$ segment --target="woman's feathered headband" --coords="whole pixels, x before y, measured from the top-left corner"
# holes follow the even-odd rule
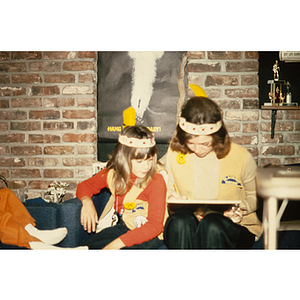
[[[182,130],[188,133],[195,135],[209,135],[216,132],[220,129],[222,125],[222,121],[221,120],[216,123],[208,124],[196,124],[188,122],[187,122],[185,118],[181,117],[179,117],[179,125]]]

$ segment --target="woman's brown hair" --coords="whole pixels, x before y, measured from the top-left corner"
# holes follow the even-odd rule
[[[213,138],[212,143],[213,149],[219,159],[223,158],[229,153],[230,149],[230,138],[226,128],[222,119],[222,111],[216,103],[210,99],[205,97],[193,97],[188,100],[183,106],[181,111],[181,115],[188,122],[200,125],[201,124],[215,123],[221,120],[222,124],[221,128],[216,132],[211,134],[212,138]],[[179,125],[177,125],[175,134],[170,142],[170,146],[172,150],[186,154],[187,153],[193,153],[186,145],[188,140],[197,136],[183,131]]]
[[[155,144],[153,147],[147,148],[135,148],[126,146],[118,142],[115,147],[112,155],[109,160],[107,164],[107,171],[113,169],[115,172],[115,188],[116,194],[122,195],[129,190],[134,182],[130,182],[130,177],[132,170],[132,166],[131,161],[134,159],[144,159],[153,158],[153,163],[151,168],[145,177],[141,179],[137,178],[136,182],[134,183],[137,187],[142,188],[146,186],[156,172],[157,162],[157,156],[158,150]],[[153,134],[145,126],[139,125],[134,126],[129,126],[124,129],[121,134],[126,136],[135,138],[140,139],[145,139],[152,138]]]

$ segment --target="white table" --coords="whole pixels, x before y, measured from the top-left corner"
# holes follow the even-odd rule
[[[264,243],[264,249],[277,249],[277,230],[300,230],[300,221],[292,222],[279,222],[287,205],[289,200],[300,201],[300,166],[272,166],[274,167],[258,168],[257,185],[257,193],[264,199],[263,206],[263,217]],[[283,200],[283,201],[278,211],[278,200]]]

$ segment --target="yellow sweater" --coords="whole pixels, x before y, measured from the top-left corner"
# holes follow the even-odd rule
[[[205,158],[200,158],[193,154],[188,154],[184,155],[169,149],[167,153],[166,162],[166,166],[168,173],[168,196],[174,189],[175,183],[180,194],[185,196],[189,199],[218,199],[223,200],[227,199],[234,200],[242,200],[241,206],[245,211],[241,224],[258,237],[262,234],[262,229],[261,223],[258,219],[255,212],[257,208],[256,187],[255,179],[257,166],[253,158],[247,149],[232,142],[230,152],[225,158],[218,160],[213,150]]]

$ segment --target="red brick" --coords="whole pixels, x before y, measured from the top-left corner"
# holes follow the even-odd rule
[[[25,134],[1,134],[0,137],[0,142],[3,143],[24,143],[25,141]]]
[[[78,152],[79,156],[81,154],[96,154],[96,151],[95,146],[91,146],[81,145],[83,146],[78,145]],[[1,150],[0,153],[1,155]]]
[[[46,146],[44,149],[44,154],[49,155],[63,155],[74,154],[74,147],[70,146]]]
[[[29,134],[29,143],[60,143],[60,136],[55,135],[41,134]]]
[[[258,85],[259,81],[259,76],[257,75],[241,75],[241,85]]]
[[[258,112],[259,111],[241,110],[234,110],[230,111],[226,111],[225,114],[225,120],[250,121],[255,121],[259,119]]]
[[[256,51],[246,51],[245,54],[245,58],[248,59],[257,59],[258,61],[259,57],[259,53]]]
[[[243,132],[246,133],[258,132],[258,124],[257,122],[255,123],[243,123]]]
[[[9,147],[7,146],[0,146],[0,155],[8,155],[9,153]]]
[[[0,120],[25,120],[27,117],[27,113],[23,111],[10,111],[0,110]]]
[[[31,89],[31,94],[34,96],[43,96],[52,95],[56,95],[60,93],[60,90],[58,86],[32,86]]]
[[[188,51],[187,54],[187,58],[190,59],[204,59],[205,57],[205,51]]]
[[[11,99],[11,106],[14,107],[33,107],[37,108],[38,107],[42,107],[42,99],[40,98],[14,98],[16,99]]]
[[[50,60],[61,59],[68,59],[68,58],[70,55],[71,54],[72,59],[74,55],[72,52],[68,51],[45,51],[44,54],[44,59]]]
[[[240,88],[236,88],[238,89],[226,89],[225,91],[225,95],[230,98],[249,98],[258,97],[258,88],[244,88],[246,89]]]
[[[80,122],[81,121],[77,122],[77,130],[95,130],[96,128],[96,122],[94,121],[84,121]]]
[[[59,165],[59,159],[55,158],[43,157],[30,157],[32,158],[28,158],[28,166],[41,167],[54,167]]]
[[[5,64],[0,64],[0,72],[5,72],[9,73],[16,72],[26,72],[26,64],[24,63],[3,63]]]
[[[18,51],[16,52],[11,52],[12,61],[13,60],[37,60],[42,58],[42,54],[41,52],[33,51]]]
[[[272,140],[271,137],[270,133],[268,134],[262,134],[261,137],[261,141],[262,143],[275,144],[284,143],[284,139],[282,134],[280,133],[281,134],[277,133],[274,133],[274,136]]]
[[[88,58],[97,59],[97,52],[93,51],[79,51],[78,54],[78,58]]]
[[[247,136],[249,135],[243,135],[239,136],[237,135],[233,135],[235,136],[231,136],[231,140],[235,143],[242,145],[254,145],[258,144],[258,137],[255,135]]]
[[[286,118],[288,119],[292,119],[299,120],[300,118],[300,110],[288,110],[284,111],[286,112]]]
[[[9,108],[9,100],[0,100],[0,106],[1,110],[3,108]]]
[[[22,87],[0,87],[0,96],[3,97],[17,96],[22,95],[26,95],[26,89]]]
[[[75,104],[75,99],[73,98],[45,98],[44,101],[44,107],[57,107],[70,106],[74,106]]]
[[[287,142],[295,143],[299,143],[300,141],[300,133],[289,133],[287,136]]]
[[[187,68],[188,68],[188,72],[219,72],[221,71],[221,67],[220,63],[188,63]]]
[[[8,129],[8,122],[0,122],[0,131],[7,131]]]
[[[9,84],[10,83],[10,79],[8,75],[0,75],[0,84]]]
[[[40,75],[38,74],[19,74],[15,75],[12,75],[12,83],[41,83],[42,81],[42,79]]]
[[[257,99],[243,99],[243,108],[246,109],[259,109],[259,100]]]
[[[14,178],[37,178],[41,177],[40,170],[38,169],[27,169],[21,168],[23,169],[12,169],[11,171],[13,179]]]
[[[74,123],[72,122],[44,122],[43,125],[43,129],[46,130],[67,130],[74,129]]]
[[[261,154],[264,155],[281,155],[279,156],[294,155],[295,153],[295,147],[293,146],[285,146],[278,145],[274,146],[262,146],[261,149]]]
[[[278,120],[275,124],[275,132],[278,131],[293,131],[293,123],[291,122],[278,122]],[[271,122],[267,123],[265,122],[261,122],[261,130],[264,131],[271,131]]]
[[[74,175],[73,170],[65,169],[45,169],[44,172],[44,178],[56,178],[54,179],[59,180],[61,178],[70,178],[74,177]]]
[[[17,156],[33,156],[42,154],[42,148],[39,146],[30,146],[24,145],[22,146],[15,146],[11,147],[11,151],[12,155]]]
[[[70,119],[88,119],[95,118],[95,111],[87,110],[66,110],[68,111],[63,111],[63,118]]]
[[[61,62],[49,61],[50,62],[44,61],[46,62],[38,62],[30,63],[29,66],[29,70],[32,71],[37,72],[35,71],[55,72],[59,72],[61,69]]]
[[[32,119],[47,119],[45,120],[54,119],[59,119],[60,117],[60,113],[59,111],[49,110],[45,110],[43,111],[30,111],[29,114],[29,118]]]
[[[91,166],[95,161],[95,159],[93,158],[64,158],[63,161],[63,165],[66,166]]]
[[[261,162],[260,166],[262,166],[262,167],[270,164],[276,166],[276,165],[280,165],[281,164],[279,159],[277,158],[261,158]]]
[[[238,51],[208,51],[208,58],[211,59],[222,59],[220,60],[227,59],[241,59],[242,57],[242,53]]]
[[[224,100],[215,100],[215,101],[219,106],[222,109],[239,109],[241,108],[240,101],[241,100],[235,100],[228,99]]]
[[[26,186],[26,181],[22,180],[15,180],[11,181],[9,180],[8,182],[10,190],[11,189],[16,189],[25,188]]]
[[[96,101],[98,101],[94,98],[79,98],[77,99],[78,107],[95,107]]]
[[[25,165],[25,160],[22,158],[7,158],[9,157],[1,158],[0,156],[0,166],[5,167],[24,167]]]
[[[300,164],[300,157],[286,157],[284,161],[284,164]]]
[[[240,123],[236,122],[229,122],[231,121],[227,122],[229,121],[225,122],[225,126],[226,126],[228,132],[236,132],[240,131],[241,126]]]
[[[232,61],[226,63],[226,71],[229,72],[258,72],[259,65],[257,61],[250,61],[236,62],[232,62]]]
[[[239,84],[239,81],[238,76],[224,75],[214,75],[210,76],[207,76],[205,82],[205,86],[222,86],[226,85],[231,86],[235,86]]]
[[[75,75],[73,74],[53,74],[49,75],[45,75],[44,80],[47,83],[74,83],[75,81]]]
[[[39,122],[11,122],[10,125],[10,130],[26,131],[30,131],[41,130],[41,123]]]
[[[73,134],[67,133],[69,134],[64,134],[62,140],[65,142],[71,142],[80,143],[84,142],[91,143],[95,142],[95,135],[93,134]]]
[[[85,61],[67,61],[69,62],[64,62],[62,68],[63,66],[63,70],[70,71],[82,71],[91,70],[95,70],[95,66],[93,62]]]
[[[70,85],[63,87],[62,92],[63,95],[84,95],[93,94],[95,93],[95,89],[94,86],[88,85]]]
[[[49,181],[35,180],[33,181],[29,181],[28,186],[29,189],[41,189],[46,191],[47,190],[49,186],[53,181]]]
[[[96,78],[94,74],[79,74],[78,77],[78,82],[81,83],[90,82],[94,83],[96,82]]]
[[[9,53],[11,52],[5,52],[1,51],[0,54],[0,61],[4,61],[9,60]]]

